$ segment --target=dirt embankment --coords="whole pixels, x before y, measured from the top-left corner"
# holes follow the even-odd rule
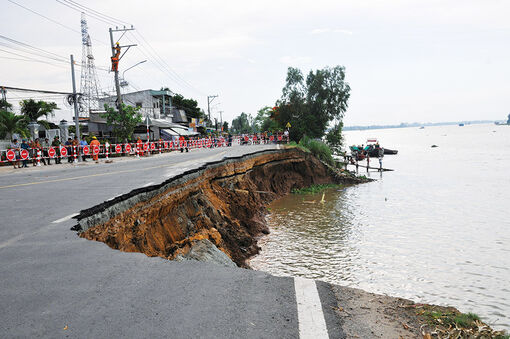
[[[170,259],[186,257],[195,245],[213,244],[239,266],[246,267],[246,259],[259,252],[256,237],[262,233],[269,233],[264,221],[266,210],[264,206],[273,200],[288,193],[294,188],[301,188],[315,184],[336,183],[358,183],[360,179],[347,176],[333,170],[311,155],[296,149],[261,152],[241,157],[208,164],[200,168],[168,180],[162,184],[136,190],[127,194],[84,211],[78,216],[80,236],[92,240],[101,241],[113,248],[128,252],[141,252],[151,256],[158,256]]]

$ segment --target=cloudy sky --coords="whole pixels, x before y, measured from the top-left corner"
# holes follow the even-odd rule
[[[122,37],[122,44],[137,43],[121,61],[120,71],[143,60],[149,61],[126,72],[125,79],[136,89],[158,89],[165,85],[173,91],[198,100],[201,107],[207,109],[206,95],[216,95],[212,112],[215,117],[223,110],[223,120],[230,121],[241,112],[254,113],[263,106],[271,106],[280,97],[288,66],[300,67],[304,73],[327,66],[344,65],[352,89],[349,107],[344,120],[346,125],[391,124],[403,122],[430,122],[505,118],[510,108],[510,1],[488,0],[363,0],[311,1],[261,0],[255,1],[87,0],[74,1],[113,18],[100,21],[89,14],[87,18],[97,66],[108,67],[110,53],[108,28],[115,26],[114,20],[132,23],[137,30]],[[0,35],[25,43],[66,58],[71,54],[81,61],[80,13],[70,0],[0,0]],[[61,62],[32,55],[27,59],[26,54],[11,48],[12,44],[0,38],[0,85],[66,91],[71,89],[69,66]],[[105,71],[98,71],[103,91],[113,90],[113,75]],[[70,111],[64,108],[59,115],[70,115]]]

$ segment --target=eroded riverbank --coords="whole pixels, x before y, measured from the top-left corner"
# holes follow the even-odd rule
[[[289,193],[292,189],[305,187],[315,184],[337,183],[354,184],[363,180],[335,171],[310,154],[294,149],[286,149],[261,152],[208,164],[168,180],[161,184],[139,189],[81,212],[78,218],[78,229],[82,237],[103,242],[116,249],[128,252],[141,252],[151,256],[182,260],[188,259],[209,260],[228,265],[229,258],[239,267],[247,267],[246,260],[258,252],[256,236],[269,232],[265,223],[266,205],[273,200]]]

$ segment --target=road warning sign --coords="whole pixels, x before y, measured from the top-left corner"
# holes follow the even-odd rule
[[[14,151],[12,150],[8,150],[6,154],[7,160],[11,161],[15,160],[15,158],[16,156]]]

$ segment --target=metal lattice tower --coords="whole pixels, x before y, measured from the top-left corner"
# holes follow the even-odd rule
[[[82,63],[81,70],[80,91],[82,94],[82,98],[80,104],[80,116],[89,117],[90,110],[99,109],[99,105],[98,101],[101,91],[94,62],[94,59],[92,51],[92,45],[88,30],[87,22],[84,13],[82,13],[81,18],[82,48]]]

